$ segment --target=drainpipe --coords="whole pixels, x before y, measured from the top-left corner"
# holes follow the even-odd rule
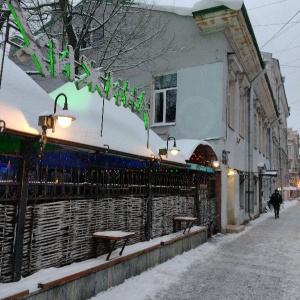
[[[283,190],[282,191],[283,187],[282,172],[282,147],[281,143],[282,145],[281,138],[281,122],[279,121],[278,127],[279,143],[279,173],[280,183],[279,181],[280,187],[280,192],[282,196]]]
[[[279,166],[280,190],[282,197],[283,195],[283,180],[282,171],[283,167],[282,158],[282,145],[281,138],[282,140],[281,134],[282,132],[281,127],[281,123],[279,119],[278,129],[279,143]],[[281,77],[281,82],[277,90],[277,104],[279,115],[281,114],[280,111],[280,87],[283,86],[285,79],[284,77]]]
[[[279,115],[275,120],[270,123],[269,128],[270,133],[269,138],[269,155],[270,165],[270,169],[274,169],[274,165],[273,148],[273,143],[272,139],[273,131],[272,125],[276,122],[280,120],[281,116]],[[274,187],[272,185],[272,181],[270,177],[270,184],[269,182],[270,190],[270,192],[271,194],[274,189]]]
[[[254,140],[254,98],[254,85],[258,79],[260,79],[267,71],[267,62],[265,62],[264,69],[254,77],[254,78],[250,83],[250,90],[248,108],[248,180],[247,184],[248,206],[248,215],[250,219],[253,219],[252,213],[253,215],[254,211],[254,205],[253,198],[254,194],[253,177],[254,176],[253,171],[253,162]]]
[[[272,139],[273,131],[272,125],[274,122],[274,121],[270,124],[269,131],[269,152],[270,168],[271,170],[274,169],[273,166],[273,143]],[[272,194],[273,189],[272,180],[270,176],[269,181],[270,194]],[[276,118],[275,122],[277,120]]]

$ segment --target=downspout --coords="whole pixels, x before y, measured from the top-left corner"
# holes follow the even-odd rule
[[[267,71],[267,62],[265,62],[264,68],[261,72],[256,75],[254,79],[250,82],[250,90],[248,108],[248,180],[247,184],[248,206],[248,215],[251,220],[254,217],[250,214],[252,213],[253,215],[254,211],[254,205],[253,198],[254,194],[253,183],[253,162],[254,140],[254,89],[254,85],[258,79],[260,79]]]
[[[282,140],[281,134],[282,130],[281,129],[281,122],[279,121],[278,127],[279,145],[279,165],[280,191],[280,192],[283,197],[283,180],[282,171],[283,167],[282,158],[282,145],[281,138]],[[279,117],[281,113],[280,104],[280,87],[283,86],[284,82],[284,78],[282,76],[282,81],[278,87],[277,94],[277,99],[278,103],[277,104],[279,115]]]
[[[269,149],[270,165],[270,169],[274,169],[274,165],[273,148],[273,142],[272,137],[273,133],[273,129],[272,125],[281,118],[280,117],[279,115],[275,120],[270,123],[269,128],[270,132],[269,139]],[[272,182],[270,177],[270,192],[271,194],[274,189],[272,186]]]
[[[280,192],[283,197],[282,193],[283,191],[282,188],[283,190],[282,169],[282,154],[281,137],[281,122],[279,121],[278,127],[279,143],[279,173],[280,183],[279,181],[280,187]]]
[[[270,164],[270,168],[272,171],[273,167],[273,140],[272,142],[273,130],[272,125],[274,122],[274,121],[270,124],[269,131],[270,131],[269,136],[269,150]],[[272,194],[273,188],[272,184],[272,180],[270,176],[269,180],[270,194]],[[276,118],[275,122],[277,120]]]

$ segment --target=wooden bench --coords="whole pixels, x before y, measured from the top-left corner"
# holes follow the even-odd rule
[[[103,239],[108,241],[108,255],[106,259],[108,261],[111,255],[111,254],[114,249],[117,240],[124,240],[124,242],[121,250],[119,254],[121,256],[123,252],[127,242],[129,238],[135,235],[135,232],[112,231],[103,231],[101,232],[96,232],[93,234],[93,238],[95,238],[95,257],[97,257],[97,245],[98,247],[97,239]],[[110,245],[110,241],[113,241],[112,245]]]
[[[185,217],[181,216],[177,216],[173,218],[174,224],[174,233],[176,230],[176,224],[177,222],[180,223],[180,231],[181,229],[181,223],[184,222],[186,223],[186,226],[183,232],[183,234],[185,233],[188,228],[188,232],[189,232],[193,225],[193,223],[198,219],[194,217]]]

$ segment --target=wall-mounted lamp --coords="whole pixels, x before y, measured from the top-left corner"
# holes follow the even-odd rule
[[[170,151],[173,156],[179,155],[178,154],[180,150],[177,148],[176,143],[176,139],[173,137],[169,137],[167,140],[167,148],[159,149],[159,156],[163,155],[167,155],[165,156],[168,157],[168,151]],[[173,147],[169,149],[168,146],[168,141],[170,140],[173,139],[174,141]]]
[[[227,174],[228,176],[232,176],[238,173],[237,172],[235,169],[229,169]]]
[[[52,132],[55,132],[56,119],[58,123],[62,128],[66,128],[70,126],[71,122],[76,120],[76,118],[72,115],[68,109],[67,97],[64,93],[60,93],[55,99],[54,106],[54,111],[53,115],[39,116],[39,126],[46,127],[46,129],[52,129]],[[57,103],[58,99],[62,95],[65,99],[64,106],[62,111],[56,112]]]
[[[6,124],[4,120],[0,120],[0,134],[5,130],[6,126]]]
[[[220,162],[218,161],[213,161],[211,164],[213,168],[219,168],[220,166]]]
[[[51,128],[53,133],[55,130],[56,120],[62,128],[66,128],[69,127],[72,122],[76,120],[76,118],[69,112],[68,108],[67,97],[64,93],[60,93],[55,99],[54,106],[54,111],[53,115],[47,115],[39,116],[38,125],[42,127],[42,136],[40,141],[42,150],[45,146],[47,140],[46,135],[46,130]],[[57,101],[60,96],[63,96],[65,99],[64,106],[62,111],[56,112]]]

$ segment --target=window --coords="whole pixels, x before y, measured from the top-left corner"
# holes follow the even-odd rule
[[[259,117],[258,124],[258,144],[257,146],[259,151],[262,152],[263,138],[263,131],[262,122],[260,118]]]
[[[154,111],[153,113],[154,117],[153,124],[161,124],[174,123],[176,120],[176,111],[177,89],[177,74],[168,74],[170,75],[165,75],[155,78],[154,89],[155,87],[154,96]]]
[[[235,129],[235,108],[236,110],[235,103],[235,89],[236,83],[234,80],[230,80],[229,83],[229,93],[228,110],[228,124],[230,128]]]
[[[241,94],[240,93],[240,97],[239,112],[240,110],[239,117],[239,132],[240,136],[244,138],[245,134],[245,108],[246,98],[243,90]]]
[[[258,124],[258,117],[256,113],[254,113],[254,146],[257,150],[258,148],[258,137],[259,133]]]
[[[266,152],[266,157],[268,158],[270,153],[268,152],[270,151],[269,148],[270,135],[270,131],[268,130],[266,130],[266,136],[265,134],[266,140],[265,138]]]

